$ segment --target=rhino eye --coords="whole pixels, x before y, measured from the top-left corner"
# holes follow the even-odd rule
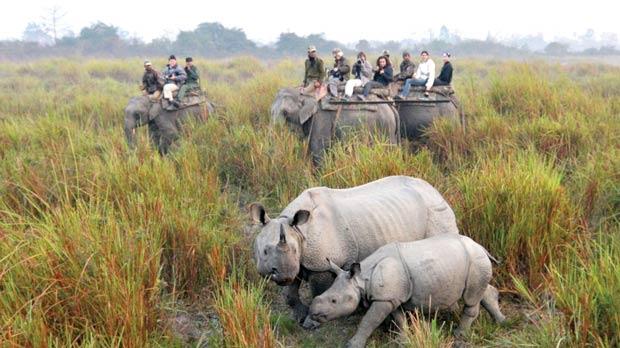
[[[336,304],[336,302],[337,302],[335,298],[334,298],[330,301],[334,304]]]
[[[268,253],[266,249],[264,249],[264,255],[267,255]]]

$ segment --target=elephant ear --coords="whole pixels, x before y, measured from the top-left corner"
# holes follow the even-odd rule
[[[302,105],[299,111],[299,117],[300,125],[302,125],[306,123],[318,110],[318,102],[313,98],[303,98],[302,101]]]

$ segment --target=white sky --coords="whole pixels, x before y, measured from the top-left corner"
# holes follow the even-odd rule
[[[620,34],[620,0],[561,1],[553,0],[498,0],[494,1],[472,0],[455,1],[451,0],[415,1],[392,0],[366,1],[355,0],[347,1],[320,0],[293,1],[275,0],[167,1],[155,0],[145,1],[124,0],[18,0],[4,6],[3,18],[0,22],[0,39],[20,39],[27,22],[40,20],[52,6],[58,5],[67,13],[63,20],[64,24],[77,33],[83,27],[98,21],[117,26],[132,35],[141,37],[147,41],[165,35],[173,38],[179,30],[192,30],[201,22],[219,22],[228,27],[237,27],[243,29],[250,39],[264,43],[275,41],[280,33],[288,31],[303,35],[314,33],[325,33],[326,37],[348,43],[364,38],[370,40],[400,40],[410,38],[428,37],[428,30],[432,29],[437,33],[442,24],[464,37],[485,39],[489,33],[496,37],[542,33],[547,40],[584,33],[590,27],[598,34],[605,32]],[[427,8],[431,10],[427,14],[421,12]],[[335,17],[343,17],[338,22]]]

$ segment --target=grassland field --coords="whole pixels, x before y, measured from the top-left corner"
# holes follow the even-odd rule
[[[202,85],[218,108],[205,124],[189,126],[173,154],[162,158],[149,145],[146,129],[140,129],[138,149],[129,151],[123,137],[123,108],[129,97],[139,94],[142,60],[51,59],[0,66],[0,347],[173,347],[192,346],[235,347],[338,347],[355,332],[361,313],[308,332],[296,325],[277,287],[260,279],[250,258],[253,233],[245,208],[248,203],[261,200],[274,216],[304,189],[312,186],[349,187],[394,174],[417,176],[436,186],[454,208],[461,232],[472,237],[503,261],[495,270],[493,283],[501,290],[501,305],[510,320],[498,326],[483,312],[464,339],[456,341],[449,332],[456,315],[413,313],[403,333],[377,331],[371,338],[369,346],[449,347],[453,345],[479,347],[618,347],[620,343],[620,67],[592,61],[561,64],[543,61],[455,60],[455,88],[464,108],[468,126],[438,121],[427,132],[425,140],[393,146],[362,133],[334,146],[321,169],[313,170],[306,152],[307,144],[283,126],[270,126],[269,108],[277,89],[300,83],[302,61],[284,60],[267,64],[249,56],[217,61],[195,60],[202,74]]]

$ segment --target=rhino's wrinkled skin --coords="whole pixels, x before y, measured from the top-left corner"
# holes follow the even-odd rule
[[[277,218],[269,219],[262,205],[255,203],[250,206],[250,215],[261,228],[254,245],[255,259],[259,273],[282,285],[288,285],[288,302],[295,310],[296,319],[303,320],[308,308],[300,302],[298,291],[302,279],[310,282],[314,296],[324,292],[333,280],[327,257],[340,267],[346,267],[367,257],[384,244],[397,241],[403,242],[417,240],[444,233],[458,234],[454,213],[440,193],[424,180],[401,176],[392,176],[350,189],[334,189],[319,187],[306,190],[288,205]]]
[[[498,290],[489,284],[492,273],[491,261],[486,250],[468,237],[451,234],[445,234],[426,239],[407,243],[392,243],[382,247],[360,263],[353,264],[350,271],[343,271],[336,264],[331,264],[332,271],[338,276],[331,287],[321,295],[314,299],[304,326],[309,329],[317,322],[321,323],[353,313],[361,302],[371,305],[354,335],[348,343],[348,347],[363,347],[371,334],[391,313],[399,327],[404,326],[403,310],[421,309],[426,312],[431,311],[458,308],[458,300],[463,299],[464,307],[457,333],[467,330],[478,315],[480,303],[498,323],[506,320],[498,306]]]

